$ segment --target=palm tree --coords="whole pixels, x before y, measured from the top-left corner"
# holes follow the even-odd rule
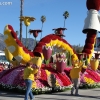
[[[43,24],[46,20],[46,17],[45,16],[41,16],[41,20],[42,24],[41,31],[43,28]],[[41,33],[41,37],[40,40],[42,37],[42,31]]]
[[[64,17],[64,29],[65,27],[65,23],[66,19],[70,16],[69,15],[68,11],[65,11],[63,15]]]
[[[23,16],[23,4],[24,0],[19,0],[21,1],[20,6],[20,17]],[[20,36],[19,37],[21,42],[22,40],[22,20],[20,18]]]

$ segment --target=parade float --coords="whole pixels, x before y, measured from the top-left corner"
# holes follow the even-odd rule
[[[70,70],[73,66],[74,62],[77,60],[82,61],[80,62],[85,61],[82,71],[80,75],[80,79],[81,85],[80,83],[80,88],[91,88],[100,86],[100,72],[98,69],[99,63],[98,59],[99,55],[98,53],[95,54],[95,58],[92,59],[92,54],[94,50],[94,47],[96,39],[97,32],[100,31],[100,27],[99,16],[98,12],[100,9],[100,0],[87,0],[86,5],[87,5],[88,13],[87,17],[85,20],[85,24],[82,32],[86,34],[86,38],[84,47],[81,53],[77,54],[70,44],[62,37],[64,36],[63,31],[67,28],[60,28],[52,29],[56,31],[52,34],[49,34],[41,39],[36,45],[34,49],[32,51],[28,50],[27,46],[22,45],[22,43],[18,38],[16,33],[11,25],[6,25],[4,31],[4,43],[6,44],[5,53],[7,59],[13,66],[10,70],[0,71],[0,89],[10,90],[14,91],[23,92],[25,91],[25,84],[22,75],[23,75],[23,71],[27,62],[31,62],[32,64],[36,64],[39,68],[38,72],[35,76],[35,81],[33,82],[32,89],[34,93],[47,93],[53,90],[54,91],[61,91],[66,90],[66,89],[71,87],[72,83],[69,74]],[[35,18],[31,17],[22,16],[21,19],[24,23],[26,27],[26,39],[27,37],[27,28],[30,24],[30,22],[35,20]],[[37,34],[43,30],[30,30],[30,32],[35,38],[39,35]],[[27,45],[27,41],[26,40],[26,45]]]

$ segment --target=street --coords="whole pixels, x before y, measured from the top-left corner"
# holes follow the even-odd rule
[[[69,90],[65,92],[60,92],[56,93],[48,94],[35,95],[35,99],[33,100],[90,100],[88,99],[95,100],[100,100],[100,88],[95,88],[97,89],[80,89],[79,92],[80,95],[78,96],[71,96],[70,94],[70,90]],[[24,95],[17,94],[13,93],[9,93],[2,91],[0,91],[0,100],[12,100],[10,99],[17,100],[24,100]]]

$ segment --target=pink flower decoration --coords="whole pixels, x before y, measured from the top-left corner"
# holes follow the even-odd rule
[[[61,73],[62,72],[63,72],[66,66],[66,64],[67,58],[65,61],[62,57],[61,59],[57,59],[56,66],[57,71]]]
[[[66,58],[66,55],[63,53],[56,53],[56,58]]]
[[[50,47],[43,46],[42,50],[44,57],[46,60],[50,59],[50,58],[52,54],[52,49],[54,48]]]

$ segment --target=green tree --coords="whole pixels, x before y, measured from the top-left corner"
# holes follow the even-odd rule
[[[45,16],[41,16],[41,20],[42,24],[41,30],[43,30],[43,25],[46,20],[46,17]],[[42,37],[42,31],[41,33],[41,37],[40,40]]]
[[[66,20],[69,16],[68,10],[67,12],[66,10],[63,14],[64,18],[64,27],[65,29],[65,24]]]

